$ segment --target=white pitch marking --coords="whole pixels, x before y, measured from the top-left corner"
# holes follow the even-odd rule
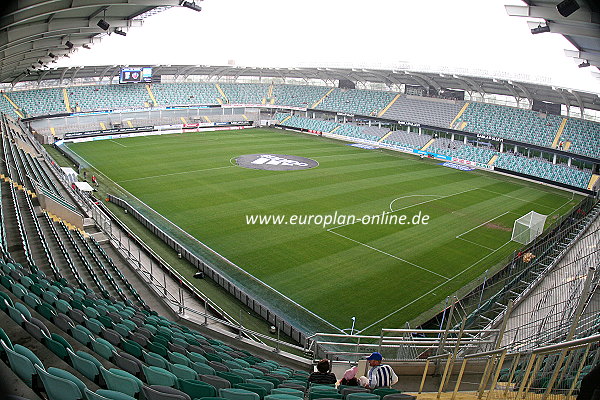
[[[365,327],[360,331],[356,334],[359,334],[369,328],[381,322],[400,311],[410,306],[436,290],[449,282],[453,280],[467,271],[505,246],[512,241],[508,241],[497,249],[481,258],[481,259],[472,264],[468,267],[460,272],[456,275],[445,282],[443,282],[429,291],[408,303],[396,310],[383,317],[371,324]]]
[[[332,233],[339,236],[356,243],[375,251],[388,256],[396,259],[411,265],[435,275],[439,276],[447,280],[451,279],[435,272],[404,259],[371,246],[364,243],[348,237],[339,233],[330,231]]]
[[[488,223],[509,213],[511,212],[509,211],[506,212],[489,220],[485,222],[460,234],[456,236],[456,238],[460,238],[461,236],[466,234]]]
[[[120,146],[127,148],[128,146],[122,144],[118,142],[115,142],[117,141],[111,139],[110,141]]]
[[[157,178],[176,175],[191,173],[206,171],[220,169],[234,167],[231,165],[227,165],[229,166],[224,166],[211,168],[194,170],[165,174],[150,176],[145,177],[135,178],[119,181],[119,183],[134,181],[149,179]]]
[[[471,241],[467,239],[465,239],[459,236],[457,236],[456,239],[462,240],[478,246],[489,250],[492,251],[496,250],[495,249],[485,246],[475,242]]]

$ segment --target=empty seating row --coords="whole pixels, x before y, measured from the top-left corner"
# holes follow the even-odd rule
[[[326,94],[331,88],[322,86],[302,85],[274,85],[272,96],[274,100],[272,104],[293,106],[298,107],[309,108]]]
[[[522,142],[529,143],[547,147],[551,146],[560,126],[562,121],[562,117],[550,114],[541,114],[535,111],[484,103],[473,102],[469,104],[465,111],[458,120],[458,123],[465,122],[464,130],[470,132],[496,136]]]
[[[156,385],[170,387],[173,393],[187,393],[193,398],[192,393],[205,393],[203,397],[214,396],[218,388],[220,395],[231,393],[259,393],[261,399],[277,386],[284,387],[283,381],[305,382],[309,373],[281,367],[276,362],[259,359],[242,350],[236,350],[219,341],[208,339],[194,331],[142,310],[100,299],[81,289],[73,290],[57,281],[49,282],[42,273],[25,274],[25,270],[19,265],[1,263],[2,274],[0,281],[17,298],[26,302],[21,304],[0,291],[1,308],[63,360],[69,363],[91,381],[134,397],[143,390],[146,383],[151,389]],[[62,336],[48,331],[43,323],[32,316],[28,307],[33,309],[101,357],[119,367],[107,369],[92,354],[85,351],[74,351],[73,346]],[[34,372],[32,368],[20,370],[17,362],[12,362],[11,367],[29,384],[33,384],[35,375],[43,374],[43,370]],[[0,331],[0,337],[4,342],[6,338]],[[237,390],[226,392],[233,386]]]
[[[431,99],[424,97],[405,95],[401,95],[381,117],[395,120],[406,121],[432,126],[443,127],[448,127],[465,103],[461,101]]]
[[[424,134],[420,135],[416,133],[401,131],[394,131],[381,142],[395,146],[407,147],[413,149],[420,149],[426,145],[430,141],[432,137],[430,135]]]
[[[316,108],[322,110],[341,112],[369,116],[375,116],[392,101],[396,94],[391,92],[387,92],[370,90],[346,89],[335,88]]]

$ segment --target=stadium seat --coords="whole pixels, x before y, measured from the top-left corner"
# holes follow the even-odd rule
[[[141,390],[143,384],[141,380],[130,374],[124,371],[114,368],[107,370],[101,367],[100,371],[108,389],[110,390],[119,391],[135,398]]]
[[[36,365],[35,368],[41,380],[49,400],[79,400],[84,399],[82,389],[86,389],[85,385],[80,381],[81,386],[76,383],[71,379],[51,373]],[[57,372],[56,368],[53,372]]]
[[[142,390],[145,400],[191,400],[190,396],[183,392],[171,387],[158,385],[153,385],[151,386],[143,386]]]
[[[231,400],[258,400],[260,399],[258,394],[247,390],[241,389],[228,388],[226,389],[219,389],[219,396],[226,399]]]
[[[186,393],[193,399],[205,397],[214,397],[217,395],[217,391],[214,386],[204,382],[196,380],[191,380],[179,379],[177,385],[180,390]]]

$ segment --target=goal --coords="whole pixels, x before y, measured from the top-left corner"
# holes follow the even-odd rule
[[[534,240],[538,236],[542,233],[547,216],[532,211],[516,220],[515,219],[511,240],[523,244],[527,244]]]

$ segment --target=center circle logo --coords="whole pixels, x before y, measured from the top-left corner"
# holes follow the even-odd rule
[[[236,162],[239,166],[252,169],[279,171],[284,171],[308,169],[318,166],[318,162],[308,158],[290,155],[270,154],[251,154],[247,155],[242,155],[236,158]]]

